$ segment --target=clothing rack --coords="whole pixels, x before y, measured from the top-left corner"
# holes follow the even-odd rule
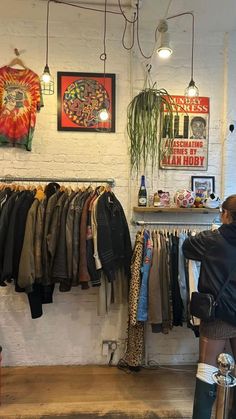
[[[1,178],[0,177],[0,182],[4,182],[8,183],[15,182],[21,182],[19,181],[26,182],[58,182],[64,183],[62,182],[69,183],[106,183],[113,187],[115,186],[115,180],[111,178],[102,179],[98,178],[58,178],[30,177],[26,177],[24,178],[22,177],[6,176]]]
[[[198,226],[211,226],[213,223],[213,221],[209,223],[196,223],[190,222],[192,223],[186,222],[172,222],[164,221],[166,222],[152,221],[144,221],[140,220],[134,221],[133,219],[132,224],[135,225],[143,226],[146,225],[168,225],[183,226],[187,226],[191,225]]]

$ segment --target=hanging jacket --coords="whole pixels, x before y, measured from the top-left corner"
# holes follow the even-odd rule
[[[49,265],[49,274],[51,281],[51,283],[55,283],[55,279],[53,277],[53,272],[54,260],[56,253],[57,248],[59,244],[59,237],[61,221],[61,217],[63,208],[68,196],[67,192],[62,192],[55,205],[52,212],[49,228],[47,236],[47,245]],[[62,256],[66,258],[66,253]]]
[[[19,266],[18,283],[19,287],[24,288],[27,293],[31,293],[33,289],[33,285],[35,281],[35,270],[34,251],[35,229],[36,223],[37,211],[39,203],[39,199],[35,199],[28,213],[27,218],[25,230],[24,240],[21,254]]]
[[[59,228],[58,241],[55,254],[53,265],[52,275],[55,281],[60,283],[59,290],[64,292],[71,290],[71,278],[68,273],[67,249],[66,232],[66,224],[67,216],[69,205],[74,196],[75,196],[76,192],[73,192],[69,195],[68,195],[62,210],[60,224]]]
[[[61,194],[59,190],[50,196],[47,202],[45,214],[44,227],[42,243],[42,247],[43,269],[43,274],[42,283],[46,285],[47,285],[51,284],[50,273],[50,255],[48,249],[48,244],[47,240],[49,232],[51,220],[54,208]]]
[[[140,321],[147,321],[148,319],[148,286],[149,274],[152,261],[153,247],[153,243],[149,232],[145,230],[144,235],[144,251],[142,264],[141,271],[141,285],[140,289],[138,306],[137,315],[137,320]]]
[[[236,222],[229,224],[223,224],[218,230],[210,231],[204,231],[194,236],[190,236],[183,242],[183,252],[186,258],[201,261],[201,265],[198,288],[199,292],[210,293],[216,297],[229,275],[236,267]],[[236,270],[235,272],[235,276],[227,285],[216,308],[216,316],[220,319],[230,323],[236,325]]]
[[[25,230],[28,212],[34,200],[34,191],[26,191],[25,197],[20,207],[17,212],[16,217],[17,221],[15,225],[14,237],[13,240],[14,244],[13,255],[13,266],[12,271],[13,275],[12,275],[15,281],[15,287],[16,291],[22,292],[22,289],[18,285],[18,276],[21,253],[23,245]]]
[[[86,245],[87,266],[88,270],[91,280],[92,286],[100,286],[101,284],[101,269],[97,269],[96,265],[94,247],[94,241],[92,227],[92,209],[94,204],[97,199],[97,194],[95,194],[90,202],[89,208],[88,211],[87,224]]]
[[[75,192],[75,193],[71,198],[68,208],[66,219],[66,243],[67,261],[67,265],[68,277],[70,281],[70,283],[72,283],[73,263],[73,232],[74,226],[75,206],[76,202],[78,199],[81,192]]]
[[[7,235],[8,228],[10,223],[11,214],[13,210],[15,203],[18,198],[21,192],[17,191],[13,192],[7,200],[3,207],[1,214],[0,221],[0,276],[1,278],[3,268],[5,249],[5,243]]]
[[[10,217],[10,221],[7,232],[5,243],[4,258],[1,279],[1,283],[13,279],[13,268],[14,246],[14,233],[16,226],[18,222],[17,215],[19,209],[24,201],[26,194],[30,191],[22,191],[16,200],[11,214]]]
[[[72,285],[78,286],[79,282],[79,274],[80,252],[80,225],[83,208],[85,202],[89,195],[89,191],[83,191],[83,192],[79,194],[78,199],[76,199],[75,203],[75,207],[73,231],[73,246],[72,244],[73,251],[72,272]]]
[[[109,192],[104,192],[99,199],[97,205],[97,222],[98,244],[98,251],[104,272],[110,282],[114,279],[114,274],[120,267],[124,267],[126,276],[130,279],[130,269],[132,250],[129,230],[123,209],[120,203],[113,193]]]
[[[170,270],[170,281],[172,298],[173,320],[173,326],[183,326],[183,305],[180,293],[180,289],[178,280],[179,272],[178,259],[179,261],[179,237],[170,233],[169,238],[169,244],[170,264],[169,262]]]
[[[153,252],[152,261],[150,269],[148,290],[149,294],[148,299],[148,319],[152,326],[152,328],[155,323],[155,328],[158,332],[162,332],[162,301],[161,297],[160,276],[160,241],[159,234],[155,231],[152,232],[153,246]]]
[[[87,265],[87,243],[86,245],[87,237],[87,229],[88,213],[89,205],[92,199],[93,199],[93,195],[89,195],[84,203],[81,215],[79,234],[80,235],[79,244],[79,268],[78,275],[79,283],[82,287],[84,289],[89,288],[88,282],[90,281],[90,277]]]

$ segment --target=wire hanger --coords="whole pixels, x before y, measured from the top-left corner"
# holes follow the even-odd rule
[[[25,69],[27,69],[27,67],[24,63],[20,57],[20,54],[18,49],[16,48],[14,48],[14,52],[16,56],[17,57],[13,58],[7,66],[10,67],[14,67],[12,66],[18,65],[24,68]]]

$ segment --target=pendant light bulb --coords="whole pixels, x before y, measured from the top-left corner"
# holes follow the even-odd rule
[[[52,76],[50,73],[49,67],[46,63],[44,70],[44,71],[40,79],[41,84],[42,94],[46,95],[50,95],[54,94],[54,81]]]
[[[107,121],[109,117],[109,114],[106,108],[102,108],[99,112],[99,119],[102,121]]]
[[[42,79],[44,83],[49,83],[51,79],[51,76],[49,74],[45,73],[42,75]]]
[[[52,78],[50,72],[48,64],[47,66],[46,64],[42,75],[42,79],[44,83],[48,83],[50,82]]]
[[[185,91],[185,96],[194,97],[195,97],[199,96],[199,92],[198,88],[192,78],[188,86]]]
[[[170,47],[161,47],[159,48],[158,48],[157,52],[160,58],[166,59],[169,58],[173,51],[172,50]]]

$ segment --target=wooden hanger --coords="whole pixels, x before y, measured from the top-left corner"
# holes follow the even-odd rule
[[[16,56],[17,57],[13,58],[7,66],[10,67],[14,67],[12,66],[18,65],[24,68],[25,69],[27,69],[27,67],[21,59],[20,57],[19,59],[20,54],[17,48],[16,49],[15,47],[14,52]]]

